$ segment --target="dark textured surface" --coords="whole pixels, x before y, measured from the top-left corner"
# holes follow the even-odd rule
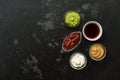
[[[120,80],[120,58],[119,48],[120,35],[119,30],[120,20],[119,22],[120,16],[120,11],[119,0],[64,0],[0,0],[0,80]],[[73,51],[72,52],[61,55],[60,54],[61,45],[63,40],[66,35],[67,34],[73,31],[81,30],[85,22],[89,21],[90,20],[95,20],[99,22],[100,22],[103,27],[104,31],[102,38],[96,42],[99,42],[105,45],[107,49],[107,54],[106,58],[102,61],[98,62],[92,61],[88,55],[88,49],[90,45],[94,43],[94,42],[90,42],[86,40],[83,37],[82,43]],[[78,71],[74,70],[70,67],[68,62],[69,60],[69,56],[75,51],[79,51],[84,53],[87,57],[88,59],[88,63],[86,67],[82,70]],[[82,21],[80,25],[76,28],[74,29],[67,28],[64,23],[63,19],[64,13],[69,10],[74,10],[78,11],[81,15],[82,17]]]

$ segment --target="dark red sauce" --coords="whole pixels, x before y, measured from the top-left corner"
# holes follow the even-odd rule
[[[85,29],[84,32],[85,30],[85,35],[90,38],[95,38],[99,35],[100,31],[98,25],[94,24],[95,23],[91,23],[87,25],[86,25]]]
[[[76,32],[77,33],[72,33],[66,37],[64,41],[63,46],[66,50],[69,50],[73,48],[79,43],[80,39],[80,34]]]

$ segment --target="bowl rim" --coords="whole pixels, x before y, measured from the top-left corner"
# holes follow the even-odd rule
[[[66,35],[66,36],[63,41],[62,44],[62,48],[60,52],[60,53],[69,52],[73,50],[77,47],[78,47],[82,40],[82,32],[80,31],[73,31],[75,32],[71,32],[70,34]],[[79,33],[80,35],[80,40],[79,41],[72,49],[68,50],[64,48],[64,42],[68,35],[69,36],[71,34],[73,34],[74,33]]]
[[[85,67],[87,64],[87,58],[83,53],[79,52],[74,52],[70,57],[69,59],[69,63],[72,68],[76,70],[81,70],[81,69],[85,68]],[[79,54],[83,56],[85,60],[85,62],[83,66],[81,67],[76,67],[72,65],[71,60],[74,55],[77,55],[75,54]]]
[[[106,47],[102,44],[100,43],[95,43],[91,45],[89,49],[89,55],[92,60],[96,61],[100,61],[104,59],[106,57],[107,53]],[[97,44],[101,45],[104,49],[105,53],[102,58],[97,59],[91,56],[90,52],[90,48],[94,45],[96,45]]]
[[[84,38],[90,41],[95,41],[99,39],[100,39],[101,35],[102,37],[103,31],[102,27],[100,23],[96,21],[89,21],[85,23],[82,29],[83,36],[86,37]],[[86,36],[85,31],[84,31],[87,25],[93,23],[97,25],[98,25],[98,26],[100,30],[100,32],[97,37],[93,38],[90,38]]]

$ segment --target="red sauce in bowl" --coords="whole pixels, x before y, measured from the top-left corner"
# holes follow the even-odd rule
[[[82,33],[80,31],[76,31],[74,32],[73,32],[66,36],[62,44],[62,48],[60,52],[61,53],[72,51],[74,49],[79,45],[82,39]]]
[[[73,48],[79,43],[80,39],[80,33],[76,32],[70,34],[64,39],[63,46],[66,50],[74,49]]]

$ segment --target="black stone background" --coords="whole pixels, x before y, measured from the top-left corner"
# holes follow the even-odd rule
[[[120,1],[118,0],[0,0],[0,80],[120,80],[120,49],[119,45],[120,37],[120,25],[120,15]],[[81,31],[84,24],[90,20],[95,20],[99,22],[102,26],[104,31],[103,35],[98,41],[94,42],[90,42],[83,38],[81,43],[76,49],[69,53],[60,54],[61,46],[63,40],[65,36],[71,32],[76,31]],[[103,61],[97,62],[91,60],[88,54],[88,49],[90,45],[94,43],[98,43],[99,42],[105,45],[107,49],[107,55]],[[78,71],[77,71],[73,69],[69,66],[69,58],[72,53],[78,51],[83,53],[87,56],[88,62],[87,66],[82,70]],[[64,17],[65,12],[70,10],[74,10],[78,11],[81,15],[82,19],[81,23],[77,28],[73,29],[71,29],[65,26],[63,17]]]

